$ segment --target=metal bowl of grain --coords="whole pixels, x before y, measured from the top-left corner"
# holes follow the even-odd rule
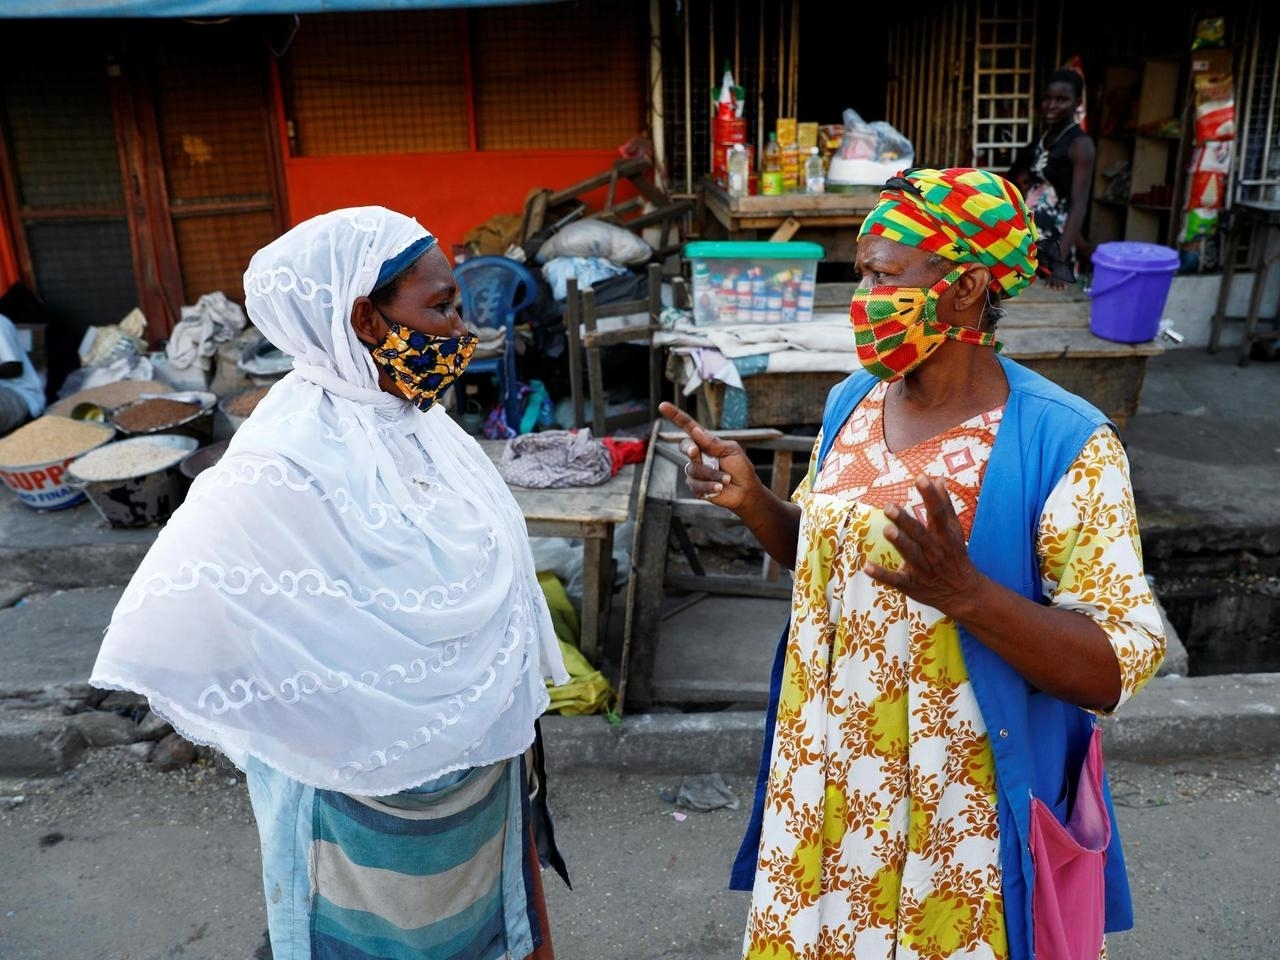
[[[212,418],[218,400],[215,394],[202,391],[182,391],[155,397],[142,398],[125,404],[111,411],[108,419],[123,434],[130,436],[141,436],[161,434],[176,434],[192,437],[201,442],[209,441],[212,433]]]
[[[222,440],[201,447],[186,456],[180,463],[180,471],[190,480],[194,480],[200,473],[216,464],[225,452],[230,442],[229,440]]]
[[[76,458],[112,440],[116,431],[110,426],[46,414],[26,424],[0,439],[0,480],[26,505],[38,510],[54,510],[72,506],[85,500],[84,492],[68,483],[67,468]]]
[[[220,413],[227,422],[232,433],[238,429],[268,393],[270,386],[257,386],[228,394],[218,403],[218,409]]]
[[[45,410],[45,414],[84,419],[75,415],[76,408],[82,404],[89,403],[99,408],[106,414],[128,403],[141,399],[172,393],[174,388],[163,381],[125,379],[94,387],[86,388],[50,404]]]
[[[156,434],[150,436],[126,438],[106,444],[73,461],[67,469],[69,483],[83,491],[100,515],[113,527],[139,527],[164,522],[181,503],[190,483],[180,468],[181,463],[199,444],[197,438],[175,434]]]

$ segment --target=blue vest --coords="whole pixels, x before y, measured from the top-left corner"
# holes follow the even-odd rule
[[[1034,956],[1031,905],[1033,866],[1030,851],[1030,799],[1033,794],[1051,807],[1062,822],[1067,818],[1067,797],[1071,795],[1096,722],[1094,714],[1033,689],[1019,673],[962,627],[958,633],[972,689],[988,730],[996,772],[1004,905],[1010,960],[1030,960]],[[983,480],[970,537],[970,557],[978,569],[996,581],[1030,599],[1043,602],[1034,539],[1047,498],[1097,427],[1109,421],[1099,410],[1023,366],[1001,357],[1010,392]],[[764,744],[751,817],[731,874],[730,889],[751,890],[754,879],[788,629],[784,628],[773,663]],[[1132,909],[1123,855],[1109,788],[1104,775],[1104,794],[1113,832],[1105,863],[1107,932],[1131,928]],[[818,455],[819,465],[851,412],[878,381],[860,370],[831,390],[823,417],[823,442]]]

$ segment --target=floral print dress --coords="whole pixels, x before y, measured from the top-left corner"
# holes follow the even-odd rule
[[[967,538],[1003,409],[991,410],[908,450],[892,454],[883,439],[884,385],[877,385],[847,421],[820,468],[815,463],[792,499],[803,508],[790,633],[782,678],[759,856],[744,949],[749,960],[874,960],[878,958],[1002,958],[1008,955],[1002,905],[995,771],[987,731],[968,680],[955,622],[861,572],[867,560],[895,569],[901,558],[884,535],[884,508],[897,501],[924,519],[924,509],[912,480],[921,473],[944,478]],[[1047,501],[1036,541],[1044,593],[1054,605],[1082,612],[1097,621],[1111,641],[1121,667],[1124,703],[1156,672],[1164,652],[1161,619],[1144,576],[1126,456],[1115,434],[1104,426],[1093,435]]]

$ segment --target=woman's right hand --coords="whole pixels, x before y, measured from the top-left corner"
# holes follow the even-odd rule
[[[737,513],[749,509],[760,494],[767,491],[761,483],[749,456],[739,443],[718,438],[693,418],[665,400],[659,406],[659,412],[686,434],[687,440],[681,442],[681,450],[690,459],[685,468],[685,483],[692,494]]]

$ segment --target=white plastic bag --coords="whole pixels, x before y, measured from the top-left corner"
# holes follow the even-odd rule
[[[653,249],[646,241],[625,228],[598,220],[579,220],[566,225],[539,247],[536,257],[541,264],[558,257],[598,257],[620,264],[637,264],[646,262],[653,256]]]

